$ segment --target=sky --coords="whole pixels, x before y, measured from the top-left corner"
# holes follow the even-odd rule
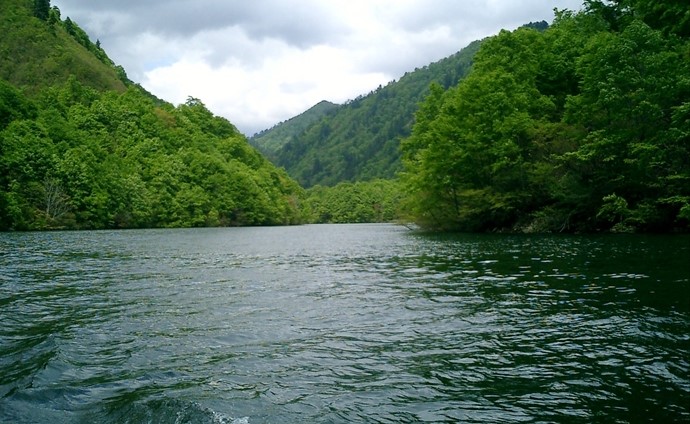
[[[130,78],[160,98],[177,105],[192,97],[200,99],[214,114],[225,117],[248,136],[299,114],[322,100],[341,103],[367,93],[400,77],[405,73],[437,61],[460,50],[471,42],[497,33],[502,29],[511,30],[531,21],[552,21],[554,8],[576,10],[581,8],[582,0],[116,0],[52,0],[51,4],[60,8],[62,19],[69,17],[87,32],[94,43],[97,39],[115,64],[123,66]]]

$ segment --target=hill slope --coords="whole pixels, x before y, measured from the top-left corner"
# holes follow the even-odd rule
[[[36,18],[34,10],[34,0],[3,0],[0,4],[0,34],[0,77],[30,94],[34,94],[58,82],[65,81],[71,74],[86,85],[99,90],[114,90],[122,92],[130,82],[126,77],[123,69],[115,65],[98,45],[91,42],[85,32],[75,23],[68,18],[63,21],[57,8],[51,8],[46,19]]]
[[[297,184],[255,150],[230,122],[211,113],[200,100],[191,98],[186,103],[176,107],[157,99],[127,79],[124,70],[115,66],[98,44],[93,44],[77,24],[68,19],[62,20],[56,8],[50,8],[49,1],[4,0],[0,5],[0,101],[0,230],[26,230],[60,228],[186,227],[193,226],[285,224],[300,222],[299,200],[303,192]],[[36,5],[46,6],[38,14]]]
[[[283,167],[304,186],[323,185],[333,185],[343,181],[358,181],[393,177],[400,168],[399,144],[401,139],[409,136],[418,105],[428,93],[430,84],[435,81],[446,88],[456,84],[469,72],[473,57],[482,42],[476,41],[452,56],[406,74],[398,81],[379,88],[365,96],[361,96],[333,110],[300,133],[293,133],[287,142],[272,155],[276,164]],[[268,133],[282,131],[282,124]]]
[[[306,129],[313,124],[319,121],[339,106],[335,104],[327,101],[321,101],[306,111],[286,121],[280,123],[270,129],[261,132],[249,138],[250,143],[270,158],[275,158],[275,153],[296,136],[300,135]]]

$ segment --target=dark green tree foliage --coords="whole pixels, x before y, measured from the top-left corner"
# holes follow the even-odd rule
[[[0,79],[0,130],[2,130],[14,120],[32,117],[35,113],[35,108],[31,102],[18,90],[10,84]]]
[[[411,218],[430,228],[461,230],[578,231],[610,230],[619,231],[660,231],[690,229],[690,141],[688,137],[690,98],[690,45],[673,23],[670,27],[658,20],[651,28],[641,2],[615,3],[589,2],[589,7],[582,13],[559,12],[555,23],[542,33],[525,27],[513,32],[504,31],[483,43],[470,75],[457,86],[445,92],[436,86],[419,110],[413,133],[403,144],[405,171],[402,177],[408,194],[405,208]]]
[[[55,6],[54,6],[50,9],[48,21],[51,25],[55,25],[61,22],[61,14],[59,8]]]
[[[81,84],[73,78],[66,84],[48,89],[32,103],[5,83],[0,84],[0,108],[17,106],[0,133],[0,229],[175,227],[233,225],[264,225],[297,223],[301,221],[300,202],[302,191],[296,183],[262,157],[228,121],[212,115],[200,100],[191,98],[179,107],[157,104],[134,86],[124,92],[98,92]]]
[[[618,31],[634,20],[641,20],[652,28],[661,31],[665,35],[671,34],[687,38],[690,34],[690,9],[686,0],[586,0],[585,5],[587,10],[604,18],[611,28]]]
[[[381,178],[393,178],[401,168],[399,146],[400,140],[410,134],[417,107],[428,92],[429,85],[434,81],[446,88],[454,85],[467,74],[480,43],[475,42],[453,56],[406,74],[398,81],[379,88],[365,96],[361,96],[333,110],[301,132],[293,135],[274,155],[276,163],[284,168],[304,186],[323,185],[331,186],[344,181],[360,181]]]
[[[33,7],[34,16],[44,21],[47,21],[49,17],[51,8],[50,4],[50,0],[34,0],[34,9]]]
[[[547,22],[543,20],[542,21],[536,22],[531,22],[522,26],[522,27],[529,28],[542,31],[547,29],[549,26],[548,22]]]

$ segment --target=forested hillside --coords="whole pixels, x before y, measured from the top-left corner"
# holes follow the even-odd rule
[[[306,111],[286,121],[280,123],[269,129],[260,132],[249,138],[250,143],[270,159],[277,160],[276,156],[276,152],[295,137],[301,134],[310,126],[324,118],[328,114],[337,109],[338,105],[327,101],[321,101]]]
[[[365,96],[361,96],[339,107],[300,133],[295,134],[275,154],[275,163],[283,167],[304,186],[322,185],[331,186],[343,181],[362,181],[380,178],[393,178],[401,168],[399,147],[401,139],[410,134],[417,106],[428,92],[431,82],[436,81],[444,87],[453,86],[466,75],[471,66],[472,59],[481,42],[474,42],[453,56],[406,74],[398,81],[379,88]]]
[[[231,123],[212,114],[200,100],[191,98],[178,108],[156,99],[131,82],[70,19],[61,19],[58,11],[46,1],[3,0],[0,6],[1,51],[0,66],[0,229],[102,228],[282,224],[301,222],[300,202],[303,193],[299,185],[252,148]]]
[[[110,60],[98,41],[94,44],[82,29],[68,17],[63,20],[57,7],[51,7],[49,0],[1,0],[0,8],[0,78],[20,88],[26,93],[32,95],[54,84],[65,81],[72,75],[85,85],[101,90],[114,90],[122,92],[132,83],[127,78],[125,71]]]
[[[543,32],[525,28],[512,32],[504,31],[482,43],[470,74],[460,84],[448,90],[436,84],[417,113],[413,134],[402,143],[405,171],[402,177],[408,197],[405,206],[411,218],[428,228],[473,231],[502,230],[525,231],[687,231],[690,227],[690,10],[682,1],[621,0],[612,2],[587,1],[583,12],[560,11],[551,27]]]
[[[0,5],[0,201],[0,230],[290,224],[302,222],[361,222],[393,220],[398,214],[429,229],[473,231],[569,232],[690,231],[690,11],[682,1],[657,2],[649,0],[585,1],[583,12],[559,11],[552,26],[534,24],[473,43],[454,56],[406,74],[399,80],[339,107],[324,102],[308,113],[260,135],[264,146],[288,172],[269,163],[228,120],[215,116],[195,97],[176,107],[154,97],[128,79],[124,71],[73,22],[44,0],[4,0]],[[310,189],[304,191],[288,173]]]

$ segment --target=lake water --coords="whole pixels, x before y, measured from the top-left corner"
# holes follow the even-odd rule
[[[686,236],[571,236],[427,235],[392,225],[317,225],[296,227],[29,233],[0,233],[0,423],[246,423],[553,422],[690,422],[690,238]]]

